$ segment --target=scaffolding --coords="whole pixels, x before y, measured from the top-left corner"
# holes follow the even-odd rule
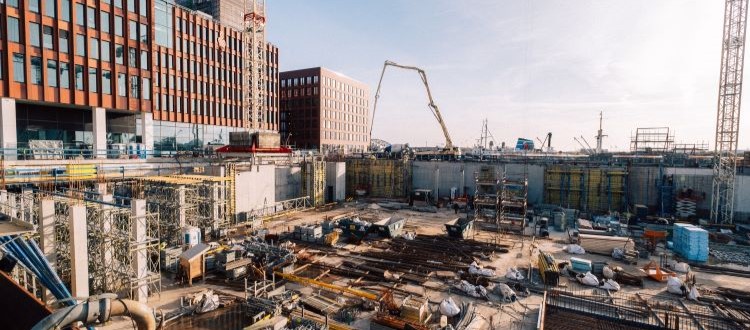
[[[520,178],[512,178],[505,172],[501,185],[501,188],[498,217],[498,225],[501,230],[520,232],[525,228],[526,222],[527,203],[528,197],[528,177],[525,172]]]
[[[493,166],[482,166],[479,171],[475,175],[475,184],[474,203],[475,212],[474,217],[478,220],[489,221],[497,224],[499,210],[498,208],[500,201],[499,176],[497,172],[497,168]]]
[[[672,148],[672,144],[674,143],[674,133],[670,131],[670,127],[648,127],[646,128],[637,128],[635,135],[631,137],[631,152],[651,154],[653,153],[660,154],[669,152]]]
[[[88,254],[89,290],[91,294],[115,293],[122,297],[133,298],[136,291],[145,286],[150,294],[161,293],[161,276],[159,266],[159,216],[155,213],[148,213],[139,217],[135,216],[131,208],[120,205],[96,201],[72,198],[52,193],[55,208],[54,223],[54,231],[55,269],[65,285],[70,287],[72,274],[70,248],[71,239],[69,230],[70,218],[70,207],[74,205],[84,205],[86,209],[86,221]],[[135,260],[139,254],[143,256],[145,274],[138,274]],[[146,234],[141,237],[137,237],[135,228],[143,228]]]
[[[140,198],[146,199],[149,212],[159,214],[159,238],[169,246],[173,246],[179,243],[179,230],[185,226],[193,226],[199,228],[206,234],[212,233],[216,236],[231,225],[233,216],[229,209],[234,203],[234,176],[225,177],[197,175],[174,175],[172,176],[158,176],[141,178],[132,190],[140,192]]]

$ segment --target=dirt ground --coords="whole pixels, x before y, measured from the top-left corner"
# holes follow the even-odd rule
[[[535,329],[537,320],[538,310],[543,297],[537,293],[526,297],[519,297],[518,301],[508,304],[484,301],[459,294],[450,293],[449,287],[438,281],[422,287],[411,284],[399,287],[403,291],[429,298],[432,311],[437,312],[438,304],[444,299],[450,296],[459,304],[464,301],[472,301],[477,307],[477,311],[486,321],[485,329]],[[363,216],[378,218],[394,215],[404,216],[407,220],[405,231],[414,232],[418,235],[445,235],[444,223],[456,217],[453,210],[443,209],[435,213],[425,213],[408,210],[393,211],[380,208],[373,204],[359,203],[349,203],[327,211],[309,211],[282,217],[266,223],[271,234],[282,234],[296,225],[318,223],[329,217],[355,212]],[[483,262],[482,266],[490,266],[496,268],[496,275],[502,278],[509,267],[517,267],[528,269],[530,262],[536,263],[537,254],[539,249],[549,252],[559,261],[564,261],[573,256],[563,251],[567,233],[552,231],[549,238],[532,241],[531,239],[513,235],[502,236],[495,233],[477,231],[475,239],[480,241],[495,242],[512,246],[509,253],[499,254],[491,261]],[[162,291],[160,295],[149,298],[148,305],[159,310],[168,311],[179,307],[180,297],[207,289],[212,289],[243,297],[243,292],[220,286],[199,283],[191,287],[175,286],[170,279],[166,278],[162,280]],[[746,289],[750,284],[750,280],[731,276],[695,272],[698,286]],[[622,292],[670,295],[666,291],[666,284],[646,279],[643,288],[623,285]],[[576,256],[594,261],[600,261],[619,266],[632,273],[641,273],[638,268],[649,262],[642,258],[636,266],[623,263],[606,256],[586,254]],[[367,243],[358,246],[348,245],[343,247],[342,252],[334,256],[329,254],[322,262],[333,264],[340,263],[347,250],[359,251],[370,248]],[[573,289],[590,290],[599,290],[584,287],[576,282],[562,277],[559,284]],[[365,320],[371,314],[360,314],[360,319],[351,325],[358,329],[369,329],[369,321]],[[131,322],[119,321],[108,324],[104,329],[131,329]],[[297,289],[308,294],[314,290],[291,283],[286,288]],[[652,255],[651,259],[658,261],[658,257]]]

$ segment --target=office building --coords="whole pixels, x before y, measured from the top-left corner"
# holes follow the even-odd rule
[[[346,153],[365,151],[369,144],[369,90],[367,85],[339,73],[321,67],[282,72],[280,76],[281,100],[281,123],[280,132],[283,140],[300,149],[312,149],[327,153],[333,152]]]
[[[163,0],[105,0],[101,1],[51,0],[21,1],[4,1],[0,8],[4,22],[0,40],[2,59],[0,67],[0,125],[0,147],[5,149],[6,159],[14,159],[19,154],[33,154],[37,145],[60,147],[69,156],[104,156],[106,150],[121,149],[131,144],[157,154],[176,150],[202,148],[208,143],[223,144],[228,143],[228,132],[242,128],[242,37],[240,31],[223,25],[210,16]],[[278,131],[278,48],[267,43],[265,68],[269,78],[266,117],[250,129]]]

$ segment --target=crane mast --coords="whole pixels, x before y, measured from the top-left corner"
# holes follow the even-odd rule
[[[428,82],[426,72],[422,69],[414,66],[403,65],[387,60],[384,63],[373,103],[373,110],[372,119],[370,123],[370,140],[372,140],[372,129],[374,118],[381,89],[383,79],[386,69],[390,66],[404,69],[417,71],[425,87],[429,101],[428,105],[432,113],[440,125],[445,139],[445,145],[443,151],[444,153],[458,155],[459,151],[457,147],[454,146],[446,125],[439,110],[438,106],[434,102]]]
[[[264,108],[268,92],[268,76],[266,68],[266,53],[265,30],[266,17],[265,12],[265,0],[244,0],[244,13],[243,17],[244,29],[242,34],[243,40],[242,50],[243,60],[242,74],[243,80],[242,89],[243,93],[242,114],[241,120],[244,128],[248,130],[254,129],[258,130],[263,128],[266,112]]]
[[[721,62],[715,142],[715,157],[713,173],[712,196],[710,218],[714,223],[731,223],[733,219],[735,187],[736,163],[736,156],[738,145],[739,124],[744,61],[745,42],[748,0],[726,0],[723,33]]]

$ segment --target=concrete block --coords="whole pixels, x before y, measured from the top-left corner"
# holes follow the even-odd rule
[[[93,116],[92,114],[93,128],[93,143],[94,155],[96,155],[96,158],[106,158],[107,141],[106,124],[106,109],[99,107],[92,108]]]
[[[70,252],[71,272],[71,292],[74,297],[85,297],[89,296],[89,276],[88,265],[89,261],[88,254],[88,243],[86,217],[86,207],[83,205],[71,205],[69,211]]]

